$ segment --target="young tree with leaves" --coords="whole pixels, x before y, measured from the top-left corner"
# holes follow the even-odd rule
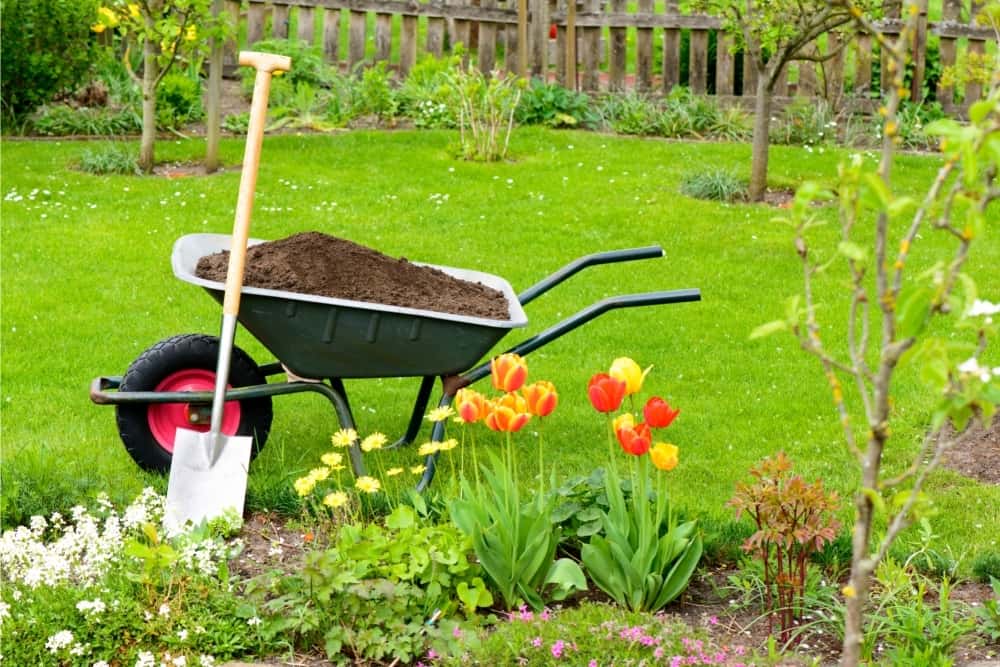
[[[834,252],[812,246],[810,230],[822,223],[810,204],[822,191],[815,183],[800,187],[788,221],[794,229],[794,246],[803,266],[804,292],[788,301],[786,318],[758,327],[752,338],[784,330],[794,333],[802,348],[820,360],[852,459],[857,463],[861,486],[856,495],[850,580],[843,590],[846,606],[842,664],[853,667],[861,662],[866,612],[873,576],[896,537],[929,508],[924,484],[949,449],[968,435],[971,422],[989,424],[1000,401],[1000,367],[987,363],[986,346],[1000,331],[1000,289],[995,281],[986,284],[995,302],[979,298],[974,278],[964,271],[972,245],[997,232],[997,201],[1000,195],[1000,58],[994,55],[985,97],[970,106],[968,124],[946,119],[929,125],[924,131],[941,137],[942,165],[922,201],[894,193],[891,181],[895,150],[900,143],[897,110],[908,93],[903,81],[908,49],[919,11],[914,3],[904,7],[905,24],[897,39],[878,34],[864,12],[848,0],[841,0],[862,29],[873,33],[884,51],[893,84],[882,106],[883,140],[880,160],[873,171],[859,154],[840,168],[838,189],[841,238]],[[893,440],[892,425],[900,407],[892,397],[893,379],[900,368],[918,376],[928,386],[932,402],[923,442],[910,444]],[[835,310],[817,302],[817,285],[839,262],[844,267],[848,284],[843,342],[823,339],[822,332],[834,328],[821,321],[821,312],[829,319]],[[907,465],[895,475],[884,469],[886,452]],[[1000,5],[994,1],[982,14],[1000,19]],[[916,260],[913,251],[917,245],[927,245]],[[931,329],[930,320],[943,320]]]
[[[757,74],[755,98],[751,172],[748,195],[751,201],[761,201],[766,190],[770,139],[769,134],[775,88],[786,66],[793,61],[815,62],[831,58],[836,54],[836,50],[820,56],[815,50],[814,41],[819,37],[849,23],[852,17],[845,6],[823,0],[691,0],[690,8],[722,17],[724,30],[733,36],[735,45],[752,64]]]
[[[229,28],[224,15],[212,15],[211,0],[111,0],[98,9],[98,21],[91,28],[96,32],[114,30],[120,37],[124,46],[123,60],[132,78],[140,85],[142,93],[142,134],[138,166],[146,173],[151,172],[154,165],[154,149],[156,133],[156,106],[157,86],[178,61],[196,62],[204,56],[211,38],[224,39]],[[142,48],[142,74],[136,74],[132,66],[132,52],[137,46]]]

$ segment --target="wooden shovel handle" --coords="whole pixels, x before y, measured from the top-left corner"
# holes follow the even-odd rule
[[[276,71],[288,71],[291,66],[291,59],[286,56],[248,51],[239,53],[239,64],[253,67],[257,70],[253,94],[235,218],[225,290],[223,313],[234,317],[238,314],[245,267],[246,251],[258,171],[272,73]]]

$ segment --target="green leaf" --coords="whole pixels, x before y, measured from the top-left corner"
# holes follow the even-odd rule
[[[386,527],[395,530],[400,530],[412,527],[416,524],[416,514],[413,508],[405,505],[399,505],[386,519]]]
[[[919,287],[908,294],[902,301],[897,313],[897,333],[902,339],[918,336],[924,329],[930,319],[931,313],[931,304],[934,293],[929,287]]]
[[[788,322],[784,320],[775,320],[758,326],[749,334],[749,339],[753,340],[769,336],[775,333],[789,330]]]
[[[874,196],[876,202],[881,210],[887,210],[892,200],[892,196],[885,182],[876,173],[867,173],[864,177],[864,181],[868,187],[867,192]]]
[[[968,115],[971,122],[975,124],[983,122],[992,110],[993,104],[990,100],[981,100],[974,103],[969,107]]]
[[[876,511],[876,513],[884,513],[886,509],[885,502],[881,495],[876,490],[869,488],[865,488],[861,490],[863,494],[869,500]]]
[[[567,558],[562,558],[553,562],[544,580],[544,584],[557,586],[552,598],[561,600],[574,591],[582,591],[587,590],[586,579],[582,570],[577,563]]]
[[[859,245],[849,241],[841,241],[837,247],[838,252],[854,262],[864,263],[867,259],[867,252]]]

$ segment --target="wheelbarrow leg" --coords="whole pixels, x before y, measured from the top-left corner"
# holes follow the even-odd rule
[[[334,407],[341,429],[356,430],[356,424],[349,403],[343,381],[339,378],[329,378],[331,391],[327,395]],[[359,438],[356,438],[348,450],[351,466],[355,477],[367,475],[360,446]]]
[[[443,394],[438,404],[438,408],[450,406],[458,389],[464,386],[461,376],[442,377]],[[436,469],[436,461],[440,452],[436,452],[425,458],[425,470],[416,488],[416,492],[422,492],[428,487],[433,479]],[[432,442],[444,442],[447,420],[441,420],[433,424],[430,438]]]
[[[422,425],[435,380],[435,376],[423,376],[414,406],[406,431],[403,436],[385,449],[392,449],[406,445],[411,444],[418,434]]]

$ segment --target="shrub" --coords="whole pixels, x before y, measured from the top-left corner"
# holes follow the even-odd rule
[[[928,136],[924,131],[925,126],[934,121],[947,117],[939,102],[931,102],[917,103],[903,100],[897,113],[899,136],[904,147],[915,149],[927,149],[936,146],[938,141],[937,137]]]
[[[829,143],[836,139],[836,122],[834,121],[831,107],[825,100],[809,98],[795,98],[783,111],[779,122],[771,130],[771,141],[776,144],[820,145]]]
[[[396,92],[400,112],[413,120],[416,126],[430,128],[454,127],[456,122],[455,115],[449,104],[447,81],[450,70],[461,61],[455,56],[447,58],[438,58],[428,56],[423,58],[413,67],[405,80]]]
[[[202,105],[202,96],[201,83],[199,79],[190,77],[185,74],[175,73],[164,77],[160,84],[157,94],[157,125],[163,128],[178,128],[191,122],[198,121],[204,117],[204,111]]]
[[[514,122],[514,116],[522,92],[523,82],[510,75],[501,75],[498,71],[487,76],[473,66],[466,67],[459,65],[450,70],[447,84],[451,101],[458,111],[461,151],[465,159],[489,162],[503,160],[506,156]]]
[[[140,173],[137,162],[138,152],[131,149],[124,144],[118,143],[111,143],[99,149],[86,149],[80,158],[80,169],[86,172],[94,174],[136,174]]]
[[[94,59],[95,41],[90,28],[97,15],[98,0],[3,0],[0,4],[0,12],[3,16],[0,38],[0,92],[4,115],[18,118],[51,101],[59,94],[71,90],[83,80]]]
[[[36,133],[51,136],[85,135],[100,136],[111,136],[138,132],[141,128],[141,119],[134,110],[125,109],[117,110],[105,108],[90,109],[86,108],[74,108],[66,105],[44,106],[31,120],[31,125]]]
[[[525,124],[541,124],[551,127],[567,127],[586,126],[592,123],[593,119],[589,99],[585,94],[571,90],[557,84],[548,84],[535,78],[523,94],[515,116],[518,123]]]
[[[355,90],[354,103],[351,110],[353,115],[359,115],[372,114],[381,119],[395,117],[398,107],[394,91],[390,83],[390,74],[387,69],[386,63],[383,61],[365,69]]]
[[[1000,579],[1000,552],[991,551],[978,554],[973,561],[972,566],[972,571],[975,579],[983,583],[988,583],[993,579]]]
[[[713,129],[718,127],[721,115],[718,107],[714,101],[707,97],[694,94],[687,88],[676,87],[670,93],[665,100],[664,106],[657,121],[657,133],[666,136],[678,136],[695,135],[699,137],[704,137],[711,133]]]
[[[307,83],[316,87],[329,85],[333,69],[324,62],[321,50],[301,40],[277,39],[270,39],[257,42],[253,45],[253,50],[288,56],[292,59],[291,70],[272,80],[272,86],[279,81],[288,81],[293,88],[300,83]],[[252,93],[256,72],[251,68],[242,68],[242,88],[245,95],[249,98]]]
[[[603,125],[618,133],[636,135],[646,135],[656,133],[660,112],[651,100],[633,91],[629,91],[623,95],[612,94],[605,97],[598,106],[598,114]]]
[[[711,169],[707,171],[691,172],[683,176],[681,184],[681,192],[688,196],[700,199],[728,202],[741,201],[747,199],[747,184],[734,173],[724,169]]]

